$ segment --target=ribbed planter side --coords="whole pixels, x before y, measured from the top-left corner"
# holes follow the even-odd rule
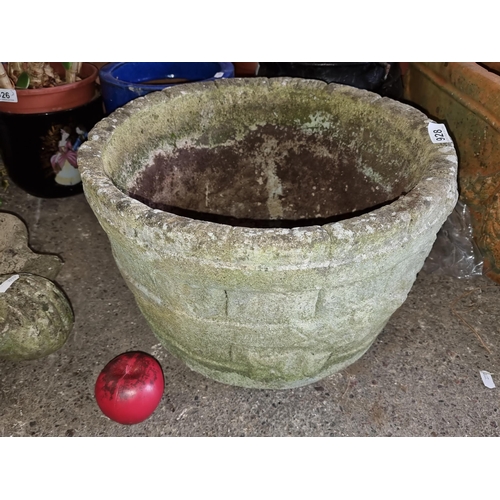
[[[286,388],[309,384],[343,368],[364,354],[397,308],[403,303],[435,239],[435,235],[457,202],[455,148],[431,143],[427,131],[428,119],[415,109],[365,91],[339,85],[290,78],[253,78],[184,85],[137,99],[106,118],[93,129],[79,156],[86,197],[110,240],[114,257],[144,316],[164,346],[198,372],[225,383],[255,388]],[[267,205],[271,219],[281,219],[302,199],[305,206],[297,218],[334,216],[328,204],[346,189],[328,176],[309,180],[322,171],[315,162],[326,160],[327,169],[337,155],[321,142],[338,141],[339,151],[349,150],[357,159],[353,166],[370,192],[389,191],[398,199],[365,214],[337,222],[285,228],[240,227],[186,217],[147,206],[128,195],[156,150],[160,156],[204,151],[204,159],[193,167],[196,179],[218,166],[209,165],[208,156],[231,145],[232,152],[245,150],[235,171],[221,174],[229,178],[227,186],[272,186]],[[280,176],[274,176],[276,158],[291,157],[294,150],[314,150],[316,160],[298,165],[304,172],[297,181],[301,195],[289,196],[284,179],[291,166],[285,159]],[[179,203],[194,192],[193,202],[208,207],[226,195],[222,188],[210,198],[199,186],[192,187],[178,199]],[[227,214],[234,215],[246,210],[243,187],[227,203]],[[264,133],[270,126],[275,134],[295,134],[293,142]],[[182,189],[186,183],[168,184],[168,196]],[[176,169],[172,159],[158,175]],[[251,137],[265,142],[244,148]],[[248,162],[252,154],[267,167]],[[242,177],[255,171],[255,179]],[[251,209],[259,210],[259,201]]]
[[[405,78],[405,98],[421,108],[438,121],[445,122],[454,139],[460,160],[458,175],[461,199],[470,209],[473,221],[474,237],[484,259],[484,274],[500,284],[500,214],[498,208],[500,204],[500,98],[500,77],[475,63],[410,63],[410,68]]]

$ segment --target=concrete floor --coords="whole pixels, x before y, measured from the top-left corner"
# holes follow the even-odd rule
[[[253,390],[223,385],[198,375],[160,347],[141,315],[113,260],[107,238],[82,195],[61,199],[41,199],[32,197],[11,184],[6,191],[0,190],[1,209],[22,217],[28,227],[31,246],[35,251],[60,255],[65,263],[56,280],[70,298],[76,318],[71,337],[62,349],[42,360],[18,362],[0,361],[0,436],[500,436],[499,389],[488,389],[483,385],[479,371],[488,370],[500,386],[500,361],[498,355],[500,344],[500,287],[484,277],[463,280],[421,273],[403,306],[398,310],[367,354],[347,369],[310,386],[286,391]],[[155,356],[162,365],[165,376],[165,392],[159,407],[146,422],[131,426],[118,425],[103,415],[94,400],[94,384],[100,371],[112,357],[129,350],[142,350]],[[490,355],[470,328],[475,328],[490,350]]]

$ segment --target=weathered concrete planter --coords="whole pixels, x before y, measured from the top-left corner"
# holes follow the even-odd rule
[[[308,384],[335,372],[355,361],[368,349],[396,309],[403,303],[441,227],[457,201],[455,148],[431,143],[427,130],[428,119],[418,110],[362,90],[310,80],[251,78],[182,85],[135,100],[97,124],[80,150],[79,160],[86,197],[111,241],[114,257],[141,310],[163,345],[197,371],[224,383],[260,388],[287,388]]]

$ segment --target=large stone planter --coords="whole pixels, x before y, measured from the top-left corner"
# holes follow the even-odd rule
[[[141,310],[162,344],[196,371],[224,383],[257,388],[289,388],[307,384],[339,371],[363,355],[397,308],[403,303],[441,227],[457,201],[457,159],[453,146],[432,143],[427,132],[428,119],[417,110],[369,92],[335,84],[288,78],[255,78],[183,85],[134,100],[102,121],[93,129],[79,156],[85,195],[110,240],[114,257]]]

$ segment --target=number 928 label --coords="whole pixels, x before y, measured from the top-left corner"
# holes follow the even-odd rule
[[[447,131],[445,125],[441,124],[433,123],[428,124],[428,132],[432,142],[435,143],[451,143],[453,142]]]

